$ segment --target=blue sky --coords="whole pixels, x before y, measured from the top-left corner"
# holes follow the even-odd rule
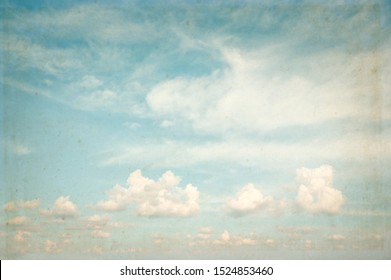
[[[1,55],[1,135],[0,241],[1,257],[22,259],[103,258],[116,259],[203,258],[262,259],[309,258],[389,258],[391,254],[390,159],[391,89],[386,78],[390,76],[390,5],[381,1],[338,1],[325,4],[319,1],[283,1],[278,3],[262,1],[101,1],[4,1],[1,14],[2,32]]]

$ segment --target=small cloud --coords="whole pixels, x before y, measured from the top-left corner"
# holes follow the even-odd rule
[[[134,227],[134,224],[123,222],[112,222],[108,224],[109,227],[114,228],[125,228]]]
[[[133,130],[140,128],[142,125],[140,123],[134,122],[125,122],[124,125],[128,128],[129,128]]]
[[[230,242],[230,235],[228,231],[226,230],[224,230],[219,239],[215,240],[213,243],[217,245],[222,245],[231,243]]]
[[[38,208],[40,204],[40,200],[38,199],[35,199],[31,200],[25,200],[13,201],[7,202],[4,206],[4,210],[7,211],[16,211],[19,209],[33,209]]]
[[[266,245],[270,247],[274,247],[276,244],[275,240],[271,239],[267,239],[265,242],[265,246]]]
[[[23,230],[19,231],[15,234],[14,239],[15,241],[20,243],[21,242],[25,242],[29,236],[30,237],[32,235],[31,232],[25,231],[21,231]]]
[[[49,253],[53,253],[57,248],[57,244],[54,242],[50,240],[46,240],[45,243],[45,248],[44,246],[45,252]]]
[[[231,238],[231,236],[227,230],[224,230],[219,239],[213,241],[213,244],[216,245],[234,245],[238,246],[245,245],[254,245],[257,243],[255,239],[250,237],[244,237],[239,235],[233,236]]]
[[[226,206],[230,214],[238,217],[259,212],[263,209],[270,207],[273,203],[273,198],[270,196],[266,196],[252,184],[247,184],[239,190],[236,194],[234,198],[230,199],[226,202]]]
[[[338,241],[343,241],[347,238],[346,237],[340,234],[335,234],[328,237],[329,240]]]
[[[165,120],[159,125],[164,128],[172,127],[174,124],[173,122],[168,120]]]
[[[305,240],[304,245],[305,248],[307,249],[311,249],[313,245],[313,242],[310,240]]]
[[[94,215],[87,217],[85,220],[87,224],[88,227],[96,227],[103,226],[107,224],[111,218],[110,215]]]
[[[98,87],[102,85],[102,82],[94,76],[92,75],[85,75],[80,83],[80,86],[87,89],[93,89]]]
[[[16,203],[12,201],[11,202],[7,202],[4,206],[5,207],[3,207],[5,211],[16,211],[17,209]]]
[[[105,232],[101,230],[95,230],[91,232],[91,236],[95,238],[106,238],[110,237],[110,233],[109,232]]]
[[[239,236],[234,239],[234,243],[237,245],[255,245],[257,243],[255,239],[246,237],[241,237]]]
[[[213,229],[210,227],[201,227],[198,232],[198,233],[197,237],[201,239],[209,239],[211,236],[213,232]]]
[[[18,226],[24,225],[28,223],[29,221],[28,217],[24,216],[17,216],[13,218],[10,218],[6,223],[7,225]]]
[[[6,146],[8,147],[8,151],[9,151],[14,154],[18,156],[22,156],[30,154],[32,152],[31,148],[21,143],[17,143],[12,141],[13,142],[8,142]]]
[[[332,183],[333,181],[333,171],[331,166],[325,165],[314,169],[301,168],[297,170],[297,181],[300,185],[296,201],[301,208],[311,213],[318,213],[335,214],[339,213],[342,206],[345,200],[341,192],[333,187]]]
[[[78,216],[78,209],[76,205],[71,201],[69,196],[63,197],[65,196],[59,196],[61,197],[57,198],[53,206],[52,210],[42,210],[40,211],[41,215],[48,216],[53,216],[59,218],[70,218]]]
[[[94,109],[102,107],[105,107],[109,105],[117,98],[117,94],[115,92],[105,89],[107,90],[100,90],[93,92],[89,94],[81,95],[77,98],[77,102],[81,107],[86,109],[87,110]]]

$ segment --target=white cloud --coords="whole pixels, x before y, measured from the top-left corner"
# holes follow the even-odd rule
[[[238,235],[231,237],[231,236],[227,230],[224,230],[219,239],[214,240],[212,243],[212,244],[217,245],[234,245],[238,246],[245,245],[254,245],[258,242],[253,238],[249,237],[245,237]]]
[[[296,200],[299,206],[310,213],[320,213],[335,214],[339,213],[345,200],[341,192],[333,187],[333,171],[331,166],[324,165],[320,167],[313,169],[302,168],[297,170],[297,181],[299,185],[298,196],[297,194]]]
[[[123,222],[110,222],[112,223],[108,223],[107,226],[111,228],[125,228],[134,227],[134,224]]]
[[[266,196],[252,184],[247,184],[239,190],[236,194],[234,198],[227,200],[226,205],[228,212],[234,216],[242,216],[248,214],[256,213],[261,211],[261,210],[271,206],[275,202],[271,196]]]
[[[213,229],[210,227],[201,227],[198,232],[197,237],[201,239],[209,239],[211,236],[213,232]]]
[[[166,128],[172,127],[174,124],[172,121],[167,120],[163,120],[160,125],[161,127]]]
[[[304,245],[304,247],[308,249],[312,248],[313,244],[314,243],[310,240],[305,240]]]
[[[78,215],[78,209],[76,205],[70,200],[69,196],[65,197],[64,196],[60,196],[55,202],[52,211],[49,211],[49,214],[59,217],[74,217]]]
[[[95,238],[106,238],[110,237],[110,233],[109,232],[105,232],[101,230],[95,230],[91,232],[91,236]]]
[[[101,81],[94,76],[92,75],[85,75],[80,83],[81,86],[88,89],[93,89],[98,87],[102,85],[102,81]]]
[[[107,225],[111,218],[109,215],[95,215],[97,214],[90,216],[85,219],[87,226],[92,227],[98,227]]]
[[[230,138],[219,141],[212,141],[203,143],[172,140],[145,144],[135,143],[117,143],[118,149],[113,153],[112,149],[108,151],[109,157],[101,161],[102,165],[131,164],[136,157],[141,164],[153,164],[162,168],[168,168],[190,166],[207,162],[225,162],[243,165],[253,164],[258,166],[260,162],[271,167],[279,168],[294,161],[298,162],[328,162],[348,158],[360,162],[364,162],[371,158],[382,157],[391,158],[391,144],[385,140],[391,134],[391,130],[385,128],[380,135],[366,130],[355,133],[350,133],[317,139],[305,139],[296,142],[286,141],[268,141],[264,139],[252,139]],[[367,149],[362,149],[364,144]],[[143,157],[139,158],[141,153]]]
[[[27,240],[27,238],[31,236],[32,235],[31,232],[21,230],[19,231],[15,234],[14,239],[17,242],[23,242]]]
[[[87,110],[106,107],[112,104],[117,97],[117,93],[116,93],[111,90],[106,89],[104,90],[100,90],[87,94],[79,95],[76,101],[75,102],[76,106],[80,107]]]
[[[271,239],[267,239],[265,242],[265,246],[266,245],[270,247],[272,247],[276,246],[276,244],[275,240]]]
[[[137,205],[137,213],[142,216],[174,216],[185,217],[194,215],[199,212],[199,192],[196,187],[189,184],[184,188],[179,188],[180,178],[176,176],[170,171],[165,172],[157,182],[143,176],[140,170],[135,170],[127,179],[128,189],[118,185],[108,192],[109,199],[105,201],[101,201],[97,203],[97,208],[101,210],[113,211],[126,209],[129,205],[133,203]]]
[[[338,234],[334,234],[328,237],[329,240],[338,241],[342,241],[346,240],[346,237],[344,235]]]
[[[32,149],[26,145],[24,144],[13,141],[8,141],[6,144],[7,150],[12,153],[18,156],[22,156],[30,154],[32,151]]]
[[[7,220],[6,224],[9,225],[14,225],[18,226],[27,224],[29,222],[29,218],[25,216],[17,216],[12,218],[11,218]]]
[[[226,230],[224,230],[219,239],[213,241],[213,244],[218,245],[222,245],[231,243],[230,242],[230,238],[231,240],[229,232]]]
[[[110,216],[108,215],[95,215],[97,214],[90,216],[86,218],[87,223],[88,222],[95,223],[102,223],[102,222],[106,223],[110,218]]]
[[[252,132],[265,131],[288,126],[307,125],[351,117],[362,117],[372,120],[374,107],[368,106],[372,86],[374,82],[372,78],[358,80],[355,74],[358,70],[362,70],[370,75],[371,69],[375,69],[378,54],[365,53],[350,57],[336,52],[323,53],[319,56],[305,57],[302,62],[309,70],[311,74],[294,71],[290,74],[274,70],[276,65],[284,56],[280,55],[286,51],[280,46],[274,46],[246,52],[238,48],[231,48],[217,44],[210,44],[220,55],[227,67],[217,70],[208,76],[192,78],[177,77],[157,84],[149,93],[147,97],[147,102],[151,110],[161,118],[183,118],[189,121],[196,131],[213,133],[236,132]],[[319,61],[327,65],[334,65],[320,72],[316,65]],[[290,65],[291,70],[298,66]],[[327,79],[328,83],[320,82]],[[320,76],[314,77],[315,72]]]
[[[7,202],[4,206],[4,210],[7,211],[16,211],[19,209],[34,209],[39,207],[40,203],[40,199],[34,199],[32,200],[25,200],[13,201]]]
[[[55,250],[56,252],[57,246],[56,242],[54,242],[50,240],[46,240],[45,243],[45,244],[44,248],[45,252],[49,253],[53,253]]]

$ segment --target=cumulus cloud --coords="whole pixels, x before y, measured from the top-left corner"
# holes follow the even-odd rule
[[[224,230],[220,237],[212,242],[215,245],[238,245],[236,246],[245,245],[254,245],[257,243],[255,239],[250,237],[245,237],[238,235],[231,237],[231,236],[227,230]]]
[[[298,196],[297,194],[296,200],[299,206],[303,209],[311,213],[318,213],[335,214],[339,213],[345,200],[341,192],[333,187],[333,171],[331,166],[327,165],[320,166],[321,167],[313,169],[302,168],[297,170],[297,181],[299,185]]]
[[[17,225],[15,226],[25,225],[29,221],[28,217],[24,216],[18,216],[11,218],[5,223],[8,225]]]
[[[13,201],[7,202],[4,206],[4,210],[7,211],[16,211],[19,209],[34,209],[38,208],[40,204],[40,200],[38,199],[35,199],[31,200],[25,200]]]
[[[66,197],[62,196],[55,201],[55,202],[53,210],[53,214],[57,216],[71,217],[76,216],[77,216],[78,212],[77,206],[70,200],[69,196]]]
[[[95,238],[106,238],[110,237],[110,233],[109,232],[105,232],[101,230],[95,230],[91,232],[91,236]]]
[[[239,190],[236,194],[234,198],[227,200],[226,205],[229,213],[234,216],[242,216],[248,214],[256,213],[266,208],[271,206],[274,202],[273,198],[271,196],[267,196],[263,195],[261,191],[252,184],[247,184]]]
[[[137,205],[137,213],[141,216],[169,216],[186,217],[194,215],[199,212],[199,192],[196,187],[189,184],[184,188],[179,188],[180,178],[169,171],[166,172],[156,181],[143,176],[140,170],[136,170],[130,174],[127,180],[128,189],[117,184],[113,189],[108,192],[108,200],[98,202],[96,207],[101,210],[111,211],[124,210],[131,204]]]
[[[76,205],[71,201],[69,196],[63,197],[65,196],[59,196],[61,197],[57,198],[53,206],[52,210],[41,210],[41,214],[43,215],[52,216],[59,218],[67,218],[76,217],[78,214],[78,209]]]

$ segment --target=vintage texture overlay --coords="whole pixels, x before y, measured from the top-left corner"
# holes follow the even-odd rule
[[[391,171],[390,20],[391,6],[388,1],[271,1],[5,1],[1,5],[1,117],[0,257],[8,259],[223,259],[389,259],[391,255]]]

